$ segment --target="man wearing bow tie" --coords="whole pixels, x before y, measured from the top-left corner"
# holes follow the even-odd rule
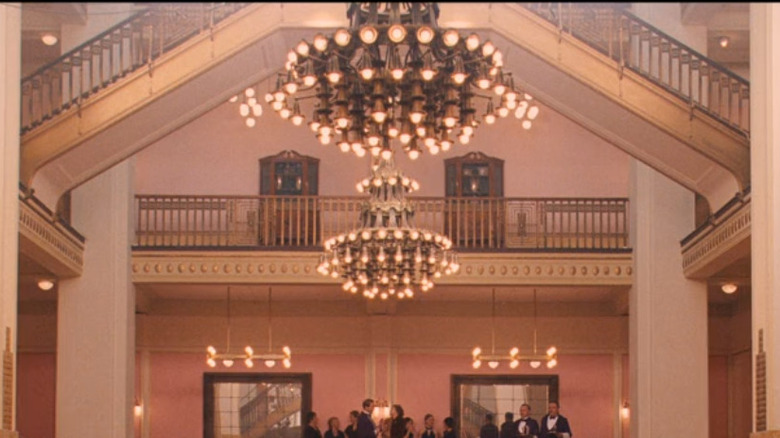
[[[374,407],[374,401],[371,399],[366,399],[362,405],[363,411],[358,415],[357,428],[357,438],[376,438],[376,426],[371,417]]]
[[[518,433],[521,438],[536,438],[539,434],[539,425],[536,420],[530,417],[531,407],[527,403],[521,404],[520,413],[520,419],[515,422]]]
[[[437,438],[437,435],[434,429],[435,421],[434,416],[430,413],[425,415],[424,420],[424,425],[425,429],[423,433],[421,434],[421,438]]]
[[[571,438],[573,435],[567,419],[559,414],[559,406],[557,401],[550,401],[548,405],[548,414],[541,419],[540,438]]]

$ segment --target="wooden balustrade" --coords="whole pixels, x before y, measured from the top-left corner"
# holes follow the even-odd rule
[[[307,196],[214,196],[136,195],[136,249],[227,249],[231,248],[294,249],[312,249],[321,247],[323,240],[359,227],[361,206],[368,199],[363,197]],[[488,251],[536,250],[587,251],[614,251],[628,249],[628,200],[624,198],[482,198],[412,197],[415,207],[414,226],[448,235],[459,250]]]
[[[246,3],[201,3],[197,4],[161,4],[142,10],[63,55],[56,60],[42,67],[21,81],[21,133],[24,134],[63,111],[81,104],[86,99],[130,73],[145,67],[150,70],[153,61],[196,34],[209,28],[248,4]]]
[[[521,5],[554,24],[563,32],[568,33],[615,60],[620,68],[627,68],[641,75],[697,109],[748,137],[750,126],[750,89],[748,81],[625,10],[608,4],[579,3],[521,3]]]

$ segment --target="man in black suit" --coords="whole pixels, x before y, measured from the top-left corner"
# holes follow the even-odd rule
[[[514,422],[513,417],[513,412],[505,412],[505,422],[501,424],[500,433],[500,438],[516,438],[517,433],[517,429]]]
[[[322,435],[319,429],[318,424],[318,418],[315,412],[308,412],[305,416],[304,421],[306,425],[305,425],[303,437],[306,438],[322,438]]]
[[[540,438],[571,438],[573,435],[567,419],[559,414],[559,405],[557,401],[550,401],[548,407],[548,414],[542,418],[540,428]]]
[[[357,428],[357,438],[376,438],[376,426],[371,417],[374,407],[374,401],[371,399],[365,399],[362,405],[362,412],[358,415]]]
[[[480,428],[479,438],[499,438],[499,430],[497,426],[493,422],[493,414],[488,412],[485,416],[485,420],[484,425]]]
[[[520,413],[520,419],[515,422],[516,428],[520,437],[523,438],[536,438],[539,434],[539,425],[536,420],[530,417],[531,407],[527,403],[521,404]]]

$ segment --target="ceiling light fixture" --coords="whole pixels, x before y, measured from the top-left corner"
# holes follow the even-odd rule
[[[404,175],[396,168],[391,154],[385,154],[386,143],[382,153],[372,166],[372,176],[358,183],[357,188],[359,192],[368,192],[370,197],[361,207],[361,227],[324,241],[325,251],[316,270],[323,275],[343,279],[342,289],[355,294],[362,290],[363,297],[386,299],[394,296],[398,299],[412,298],[417,290],[425,292],[434,287],[434,280],[459,271],[459,262],[450,239],[440,234],[413,226],[414,206],[404,196],[419,189],[420,184]]]
[[[51,290],[54,286],[55,284],[54,280],[53,280],[49,278],[43,278],[39,280],[37,284],[39,289],[44,290],[42,291],[47,291]]]
[[[721,36],[718,41],[719,41],[719,45],[723,48],[727,48],[729,46],[730,42],[730,38],[727,36]]]
[[[512,111],[527,130],[539,113],[539,107],[531,103],[532,97],[516,87],[511,73],[503,71],[503,54],[489,41],[483,41],[476,33],[464,38],[454,29],[439,29],[437,23],[439,9],[437,3],[351,3],[347,12],[351,27],[337,30],[330,38],[317,34],[312,43],[302,40],[288,54],[285,72],[278,75],[275,90],[266,95],[266,100],[280,116],[299,126],[309,113],[313,115],[308,124],[322,144],[338,143],[342,151],[364,156],[369,150],[375,157],[389,149],[396,139],[410,158],[416,159],[425,148],[432,154],[449,149],[456,137],[463,145],[470,141],[480,123],[477,117],[490,124],[498,117],[507,117]],[[313,107],[302,112],[301,105],[305,101],[314,102]],[[477,98],[489,109],[481,112],[477,109]]]
[[[735,293],[738,289],[738,285],[734,283],[726,283],[721,286],[722,291],[727,294],[731,294]]]
[[[41,40],[45,45],[49,46],[53,46],[57,44],[59,40],[57,36],[51,33],[46,32],[48,33],[43,33],[41,36]]]
[[[540,367],[544,361],[547,367],[551,369],[557,366],[557,348],[551,345],[546,351],[544,355],[537,352],[537,308],[536,289],[534,289],[534,318],[533,341],[533,353],[529,355],[522,355],[517,347],[510,349],[508,356],[500,355],[495,355],[495,289],[493,289],[492,340],[491,354],[488,355],[484,354],[479,346],[475,347],[472,353],[472,366],[476,369],[480,368],[483,362],[487,362],[488,366],[493,369],[497,368],[500,362],[504,361],[509,363],[510,368],[514,369],[518,367],[521,362],[528,362],[531,368],[536,369]]]
[[[248,345],[244,347],[244,353],[230,353],[231,314],[230,313],[230,288],[228,285],[227,298],[227,312],[228,322],[226,348],[224,353],[219,353],[213,345],[207,346],[207,358],[206,362],[209,367],[214,368],[221,362],[223,366],[229,368],[233,366],[236,361],[242,361],[247,368],[253,368],[255,361],[262,361],[265,366],[269,368],[273,368],[277,362],[281,362],[284,368],[291,368],[291,349],[287,346],[283,346],[281,354],[272,352],[272,328],[271,324],[272,318],[271,297],[272,291],[269,286],[268,299],[268,352],[263,354],[255,354],[253,348]]]

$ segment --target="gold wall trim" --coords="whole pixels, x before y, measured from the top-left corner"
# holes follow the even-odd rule
[[[751,210],[750,195],[748,194],[741,203],[736,205],[722,215],[723,219],[714,221],[703,233],[683,245],[682,249],[684,274],[690,278],[705,278],[714,274],[740,255],[749,255],[749,246],[751,231]]]
[[[81,275],[84,262],[84,244],[68,234],[70,233],[55,221],[46,217],[45,213],[20,200],[19,205],[19,246],[21,252],[36,261],[59,277],[73,277]]]
[[[293,284],[337,284],[336,280],[324,277],[315,271],[320,252],[236,251],[225,252],[207,251],[141,251],[135,250],[132,257],[133,282],[138,283],[260,283]],[[537,254],[519,253],[509,253],[471,254],[460,254],[461,268],[458,274],[438,279],[438,284],[505,285],[604,285],[631,286],[633,279],[633,258],[631,253],[588,254],[576,253]]]

